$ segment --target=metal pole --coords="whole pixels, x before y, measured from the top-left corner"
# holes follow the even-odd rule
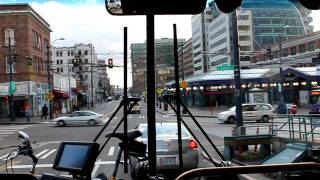
[[[181,63],[182,69],[182,80],[186,79],[185,78],[184,65],[184,42],[182,45],[182,65]],[[184,101],[186,101],[186,88],[183,89],[184,95],[183,97],[184,103],[188,104]],[[186,114],[186,111],[184,107],[183,106],[182,113],[182,114]]]
[[[149,168],[149,172],[151,176],[156,175],[156,135],[155,114],[155,66],[154,45],[154,15],[152,14],[147,14],[146,18],[147,32],[147,60],[148,58],[147,65],[147,102],[148,106],[147,107],[148,129],[148,152]]]
[[[175,76],[175,86],[176,90],[175,95],[176,96],[175,101],[176,99],[177,115],[178,137],[179,163],[179,169],[181,170],[183,169],[183,165],[182,148],[181,129],[181,123],[180,118],[181,120],[180,103],[180,94],[179,75],[179,67],[178,58],[178,54],[177,49],[178,51],[177,42],[177,35],[176,24],[173,24],[174,38],[174,52]]]
[[[71,113],[72,109],[72,98],[71,100],[72,97],[71,88],[70,84],[71,86],[71,84],[70,80],[71,82],[70,77],[70,62],[68,62],[68,77],[69,91],[69,110]]]
[[[244,126],[243,125],[242,106],[241,79],[240,65],[239,52],[238,37],[238,33],[237,18],[236,9],[232,14],[232,21],[233,43],[233,52],[234,68],[235,88],[235,94],[236,114],[236,127]]]
[[[93,90],[94,92],[93,87],[93,66],[92,51],[92,43],[91,46],[91,106],[93,109],[94,106],[93,101],[94,95],[94,93]]]
[[[47,72],[48,88],[48,93],[52,93],[51,84],[51,80],[50,65],[51,64],[50,61],[50,48],[51,48],[48,44],[47,46],[47,62],[48,60],[47,65]],[[53,107],[52,100],[48,100],[49,102],[49,115],[50,119],[53,119]]]
[[[283,71],[282,66],[282,38],[280,33],[279,36],[279,70],[280,86],[280,102],[283,98],[283,93],[284,95],[283,91],[284,92],[283,86],[282,71]]]
[[[127,120],[128,110],[127,112],[128,105],[127,88],[127,69],[128,71],[127,64],[127,27],[124,27],[124,109],[123,107],[124,111],[124,138],[123,142],[124,146],[123,151],[124,149],[124,173],[128,173],[128,165],[127,161],[128,157],[128,150],[127,133],[128,129],[127,127],[128,125]]]
[[[11,50],[11,43],[10,32],[8,32],[9,36],[9,49],[8,47],[9,51],[9,93],[10,97],[9,106],[9,111],[10,119],[11,121],[15,121],[14,105],[13,102],[13,92],[11,92],[12,86],[11,88],[12,84],[12,79],[13,81],[12,72],[12,65],[13,61],[12,63]]]

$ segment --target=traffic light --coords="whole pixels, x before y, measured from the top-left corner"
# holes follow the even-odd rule
[[[215,2],[218,8],[218,9],[224,13],[230,13],[237,9],[242,3],[242,0],[216,0],[213,2]]]
[[[108,60],[108,66],[109,68],[113,68],[113,60],[114,59],[110,58]]]

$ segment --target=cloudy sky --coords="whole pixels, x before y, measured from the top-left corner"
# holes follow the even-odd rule
[[[48,21],[53,31],[51,35],[51,41],[63,37],[65,41],[58,41],[53,45],[58,46],[71,46],[77,43],[91,43],[93,44],[100,59],[104,59],[113,58],[116,65],[122,65],[123,61],[123,28],[124,26],[128,27],[128,39],[129,43],[137,43],[144,42],[146,38],[146,34],[145,29],[146,25],[144,16],[113,16],[109,15],[104,6],[104,0],[58,0],[54,1],[40,0],[0,0],[0,3],[30,3],[33,8],[43,17]],[[155,21],[155,38],[173,38],[173,32],[172,27],[174,23],[177,24],[178,38],[183,38],[187,39],[191,37],[191,16],[156,16]],[[107,69],[111,80],[111,84],[116,85],[123,86],[123,70],[119,68]],[[320,30],[320,17],[320,11],[314,11],[313,16],[315,29],[316,31]],[[131,86],[131,73],[129,73],[129,86]]]

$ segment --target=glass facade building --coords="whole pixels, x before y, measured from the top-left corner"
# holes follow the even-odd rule
[[[256,41],[257,41],[265,47],[279,42],[280,36],[282,40],[286,40],[298,37],[307,33],[306,25],[309,26],[308,24],[304,22],[304,19],[308,18],[310,14],[306,13],[299,13],[302,11],[301,7],[298,7],[297,3],[293,3],[286,0],[270,0],[266,1],[256,0],[244,0],[241,6],[243,10],[250,9],[252,12],[252,16],[253,34]],[[257,42],[255,42],[255,50],[257,47]]]

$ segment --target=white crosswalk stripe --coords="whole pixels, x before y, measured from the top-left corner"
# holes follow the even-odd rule
[[[2,156],[1,155],[0,160],[4,160],[8,155],[9,154],[6,154]]]
[[[5,139],[5,137],[15,134],[17,134],[18,131],[21,130],[28,128],[31,126],[34,126],[32,125],[3,125],[5,126],[0,126],[0,140]]]
[[[114,152],[114,146],[113,146],[111,147],[110,148],[108,154],[108,156],[112,156]]]
[[[48,149],[46,149],[42,151],[35,156],[39,158],[41,155],[42,155],[48,151],[50,150]]]
[[[45,159],[46,158],[56,151],[58,150],[56,149],[52,149],[52,150],[47,153],[48,154],[43,155],[40,159]]]

